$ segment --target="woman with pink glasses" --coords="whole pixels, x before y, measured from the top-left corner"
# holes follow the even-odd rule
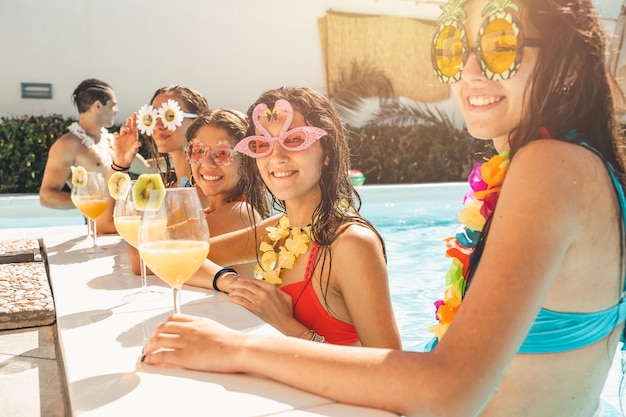
[[[188,142],[185,148],[185,157],[191,168],[192,174],[190,180],[191,184],[200,190],[207,200],[205,211],[211,237],[252,226],[261,220],[269,217],[269,204],[262,181],[249,183],[249,177],[243,174],[242,160],[244,156],[235,151],[235,147],[239,141],[245,137],[249,126],[247,116],[237,111],[228,109],[216,109],[209,112],[200,114],[187,129],[186,134]],[[237,264],[237,270],[244,275],[251,275],[255,261]],[[249,198],[244,190],[254,190]]]
[[[206,99],[201,93],[188,87],[177,85],[158,88],[153,95],[150,103],[141,107],[138,112],[127,118],[125,125],[120,129],[120,134],[115,137],[113,170],[125,171],[142,145],[138,138],[140,132],[146,137],[146,144],[151,162],[155,164],[155,169],[160,172],[165,184],[169,187],[190,185],[191,169],[185,158],[184,149],[187,142],[185,133],[193,121],[200,114],[210,110]],[[141,271],[138,251],[129,245],[129,259],[132,272],[139,275]],[[206,205],[206,197],[200,192],[201,201]]]
[[[322,95],[310,89],[293,87],[266,91],[250,108],[248,113],[251,123],[248,136],[236,144],[234,150],[242,154],[244,182],[249,187],[243,191],[250,202],[270,194],[274,208],[279,214],[246,231],[229,235],[222,241],[212,238],[210,260],[222,265],[253,261],[257,262],[252,275],[245,276],[239,269],[223,268],[209,261],[188,283],[227,292],[231,301],[247,308],[287,335],[312,341],[348,345],[401,348],[399,334],[393,314],[387,276],[384,241],[371,223],[359,215],[360,199],[349,178],[349,153],[345,130],[330,101]],[[265,190],[250,185],[264,183]]]

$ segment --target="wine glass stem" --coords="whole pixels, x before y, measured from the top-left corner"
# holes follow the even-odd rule
[[[147,288],[147,278],[146,267],[145,262],[144,262],[142,257],[140,255],[140,266],[141,274],[142,286],[142,290],[146,290]]]
[[[181,300],[180,288],[173,288],[174,308],[174,314],[180,314],[181,312],[180,308]]]
[[[93,227],[92,232],[92,237],[93,241],[92,243],[92,247],[94,250],[97,246],[96,242],[97,228],[97,222],[94,220],[92,220]]]

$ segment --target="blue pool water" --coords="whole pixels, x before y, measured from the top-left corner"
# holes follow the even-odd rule
[[[39,203],[38,195],[28,194],[5,194],[0,196],[0,229],[17,228],[31,228],[85,224],[85,219],[77,209],[59,210],[41,207]]]
[[[393,306],[400,331],[404,349],[412,351],[422,351],[425,344],[432,336],[426,329],[435,322],[433,302],[438,298],[444,287],[444,276],[450,266],[450,259],[445,257],[443,239],[454,234],[458,228],[457,214],[462,205],[462,199],[468,184],[462,183],[448,184],[403,185],[391,186],[357,186],[363,202],[361,210],[364,216],[371,220],[383,237],[386,244],[390,285]],[[39,227],[84,224],[84,217],[76,210],[54,210],[41,208],[37,196],[5,196],[0,196],[0,228]],[[618,390],[620,375],[618,353],[603,394],[603,399],[618,409]]]
[[[427,331],[427,327],[435,323],[433,302],[438,298],[444,287],[444,276],[450,266],[450,260],[444,256],[443,239],[454,234],[458,224],[456,217],[459,210],[462,206],[462,198],[466,190],[466,184],[446,184],[417,187],[405,186],[395,186],[393,192],[389,193],[389,186],[376,188],[360,188],[363,202],[361,213],[374,224],[385,240],[388,260],[388,271],[393,303],[405,350],[422,351],[425,344],[432,336]]]

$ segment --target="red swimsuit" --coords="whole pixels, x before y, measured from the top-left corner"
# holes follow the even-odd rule
[[[301,323],[308,328],[325,337],[328,343],[343,345],[359,342],[359,338],[354,326],[330,316],[321,304],[312,286],[311,281],[315,262],[319,248],[315,243],[312,243],[309,255],[304,280],[281,287],[279,288],[292,297],[294,317]]]

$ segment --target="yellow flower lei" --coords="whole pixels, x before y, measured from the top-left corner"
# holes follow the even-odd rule
[[[296,259],[301,255],[308,251],[311,240],[310,232],[312,227],[309,225],[302,229],[290,227],[290,222],[287,216],[283,215],[276,227],[267,227],[267,238],[272,242],[262,241],[258,250],[261,254],[260,259],[260,263],[254,267],[254,278],[276,285],[282,284],[282,280],[280,276],[282,269],[292,269]],[[278,244],[285,239],[283,245]]]

